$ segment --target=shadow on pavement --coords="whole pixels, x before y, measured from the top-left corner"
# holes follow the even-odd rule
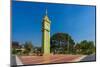
[[[16,61],[16,56],[11,56],[11,67],[18,67]]]
[[[92,55],[87,56],[80,61],[81,62],[93,61],[96,61],[96,55],[94,54]]]

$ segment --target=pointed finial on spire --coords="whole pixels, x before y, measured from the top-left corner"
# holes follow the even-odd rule
[[[47,7],[46,9],[46,16],[47,14]]]

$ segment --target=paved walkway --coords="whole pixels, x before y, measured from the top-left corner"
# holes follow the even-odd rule
[[[73,60],[79,59],[80,60],[79,58],[83,56],[84,55],[51,55],[49,56],[19,56],[19,58],[22,62],[24,65],[31,64],[45,64],[52,63],[56,63],[69,62],[78,62]]]
[[[70,62],[75,62],[84,61],[82,62],[89,61],[95,61],[96,59],[96,55],[92,54],[94,55],[88,55],[90,56],[84,55],[57,55],[43,56],[11,56],[11,65],[22,65],[35,64],[42,64],[55,63],[63,63],[67,62],[65,63]]]
[[[82,62],[91,61],[96,61],[96,56],[97,55],[93,54],[85,57],[81,60]]]
[[[13,56],[11,56],[11,65],[14,66],[12,65],[17,65],[16,62],[16,58],[13,54]]]
[[[17,67],[17,65],[23,65],[21,61],[18,57],[19,56],[13,55],[11,57],[11,66],[13,67]]]

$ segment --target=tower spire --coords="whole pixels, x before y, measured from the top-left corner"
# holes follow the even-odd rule
[[[48,12],[46,7],[45,9],[45,14],[43,20],[49,21],[50,22],[48,15]]]
[[[46,17],[47,15],[47,7],[46,9]]]

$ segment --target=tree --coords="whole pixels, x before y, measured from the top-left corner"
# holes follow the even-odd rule
[[[75,43],[74,41],[69,34],[65,33],[57,33],[53,35],[53,37],[52,35],[50,40],[51,42],[51,52],[58,53],[56,52],[60,53],[58,52],[62,53],[66,53],[66,51],[70,53],[73,52],[73,48]]]
[[[18,44],[20,43],[16,41],[12,41],[12,48],[19,49],[21,48],[21,45]]]
[[[25,47],[25,52],[24,53],[28,54],[28,55],[33,52],[33,46],[31,42],[25,42],[24,49]]]
[[[93,41],[90,41],[84,40],[82,41],[75,46],[77,53],[82,54],[91,54],[95,52],[95,46]]]
[[[20,43],[16,41],[12,41],[12,47],[11,45],[12,49],[12,54],[16,54],[14,55],[18,54],[17,55],[21,53],[21,51],[17,49],[21,49],[22,47],[22,46],[18,44]]]

